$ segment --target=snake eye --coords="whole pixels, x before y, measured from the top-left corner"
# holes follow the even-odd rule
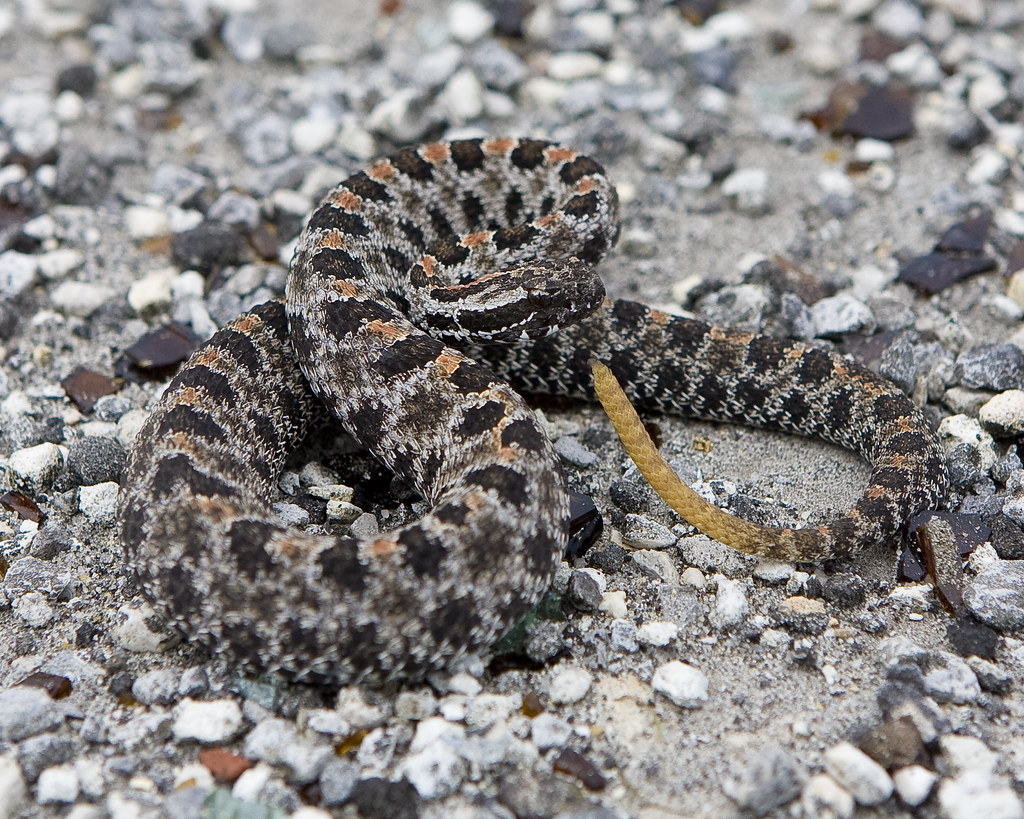
[[[553,295],[550,290],[531,290],[527,295],[527,301],[532,305],[542,308],[546,308],[551,306],[554,300]]]

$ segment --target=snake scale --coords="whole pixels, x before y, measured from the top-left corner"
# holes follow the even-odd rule
[[[300,680],[341,684],[361,678],[418,677],[492,641],[541,598],[562,558],[569,524],[567,490],[554,449],[518,391],[588,398],[592,393],[589,359],[604,361],[618,377],[632,401],[645,409],[813,435],[855,450],[872,463],[870,486],[848,515],[766,549],[780,559],[817,559],[848,554],[895,534],[913,513],[939,503],[947,484],[941,452],[918,409],[895,386],[843,357],[783,340],[722,330],[626,301],[609,301],[592,267],[618,236],[617,193],[596,161],[567,148],[535,140],[477,139],[425,145],[377,162],[338,185],[312,214],[296,248],[285,301],[263,304],[214,335],[178,372],[136,439],[124,478],[120,504],[121,538],[142,592],[175,630],[250,669],[280,671]],[[432,504],[424,518],[365,540],[288,529],[270,509],[285,457],[302,439],[324,404],[358,441]]]

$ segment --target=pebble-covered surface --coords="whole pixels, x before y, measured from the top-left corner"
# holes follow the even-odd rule
[[[33,0],[0,7],[0,481],[0,819],[23,817],[553,817],[804,816],[1024,817],[1024,408],[1024,8],[1018,0],[823,0],[718,4],[711,0],[272,0]],[[804,338],[860,356],[908,390],[941,432],[956,488],[946,511],[978,536],[965,568],[959,615],[949,616],[926,581],[900,581],[894,544],[827,566],[755,562],[706,539],[673,517],[625,461],[605,418],[592,407],[544,405],[572,487],[594,498],[606,527],[592,550],[565,563],[546,604],[489,656],[417,684],[324,691],[236,675],[230,661],[173,641],[137,595],[113,531],[117,481],[134,434],[180,358],[238,312],[281,293],[294,238],[321,192],[365,161],[410,142],[487,133],[544,136],[590,151],[616,178],[624,204],[624,237],[602,269],[611,292],[734,326]],[[653,418],[666,455],[711,498],[742,515],[771,523],[813,522],[842,509],[856,496],[867,471],[855,458],[818,443],[727,427]],[[280,513],[299,526],[333,524],[368,534],[421,512],[420,503],[344,440],[327,434],[297,458],[281,480]]]

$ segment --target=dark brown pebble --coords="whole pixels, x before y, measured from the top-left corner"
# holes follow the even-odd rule
[[[919,732],[910,716],[902,716],[896,719],[889,718],[868,730],[860,739],[857,744],[862,751],[889,771],[912,764],[930,765],[929,756]]]
[[[892,55],[904,49],[907,44],[906,40],[892,36],[873,29],[867,31],[862,35],[859,45],[859,60],[863,62],[883,62]]]
[[[985,212],[970,219],[955,224],[945,231],[936,248],[937,250],[978,254],[982,253],[993,220],[991,212]]]
[[[0,504],[6,509],[17,514],[20,518],[42,524],[46,521],[47,516],[38,506],[33,499],[19,491],[9,491],[0,496]]]
[[[870,138],[891,141],[908,138],[914,134],[912,99],[909,91],[887,87],[870,88],[859,100],[854,111],[843,120],[839,128],[840,134],[851,136],[855,138]]]
[[[196,348],[196,341],[192,333],[185,327],[176,323],[171,323],[141,337],[138,341],[125,351],[125,355],[137,369],[147,374],[183,362]]]
[[[74,369],[61,383],[68,397],[82,413],[87,414],[91,412],[99,398],[115,393],[118,388],[114,380],[108,376],[85,367],[79,366]]]
[[[573,750],[568,748],[562,750],[553,762],[554,770],[576,778],[589,790],[597,791],[605,788],[608,781],[590,760]]]
[[[51,699],[58,700],[66,697],[73,691],[73,686],[69,678],[41,672],[34,672],[20,682],[19,685],[44,689]]]
[[[956,257],[941,253],[932,253],[915,258],[900,270],[898,279],[916,286],[928,293],[937,293],[956,282],[970,275],[986,271],[995,267],[996,263],[994,259],[989,257]]]

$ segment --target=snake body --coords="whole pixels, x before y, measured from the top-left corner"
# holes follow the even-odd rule
[[[616,193],[598,163],[567,148],[532,140],[492,139],[429,144],[380,161],[337,186],[313,213],[297,246],[285,302],[263,304],[213,336],[179,371],[136,439],[123,482],[120,510],[122,542],[145,596],[176,630],[253,669],[281,671],[299,679],[336,684],[366,678],[417,677],[490,643],[533,605],[549,585],[567,542],[569,501],[556,454],[518,391],[588,397],[591,357],[611,366],[635,404],[650,410],[757,425],[818,436],[858,451],[873,464],[869,488],[846,517],[798,534],[774,553],[781,559],[814,559],[847,554],[896,533],[913,513],[938,503],[947,487],[941,451],[916,407],[891,383],[838,356],[785,341],[725,331],[626,301],[607,301],[592,267],[618,236]],[[324,404],[368,450],[428,499],[433,509],[420,520],[372,539],[311,534],[283,526],[269,508],[284,459],[303,438]]]

